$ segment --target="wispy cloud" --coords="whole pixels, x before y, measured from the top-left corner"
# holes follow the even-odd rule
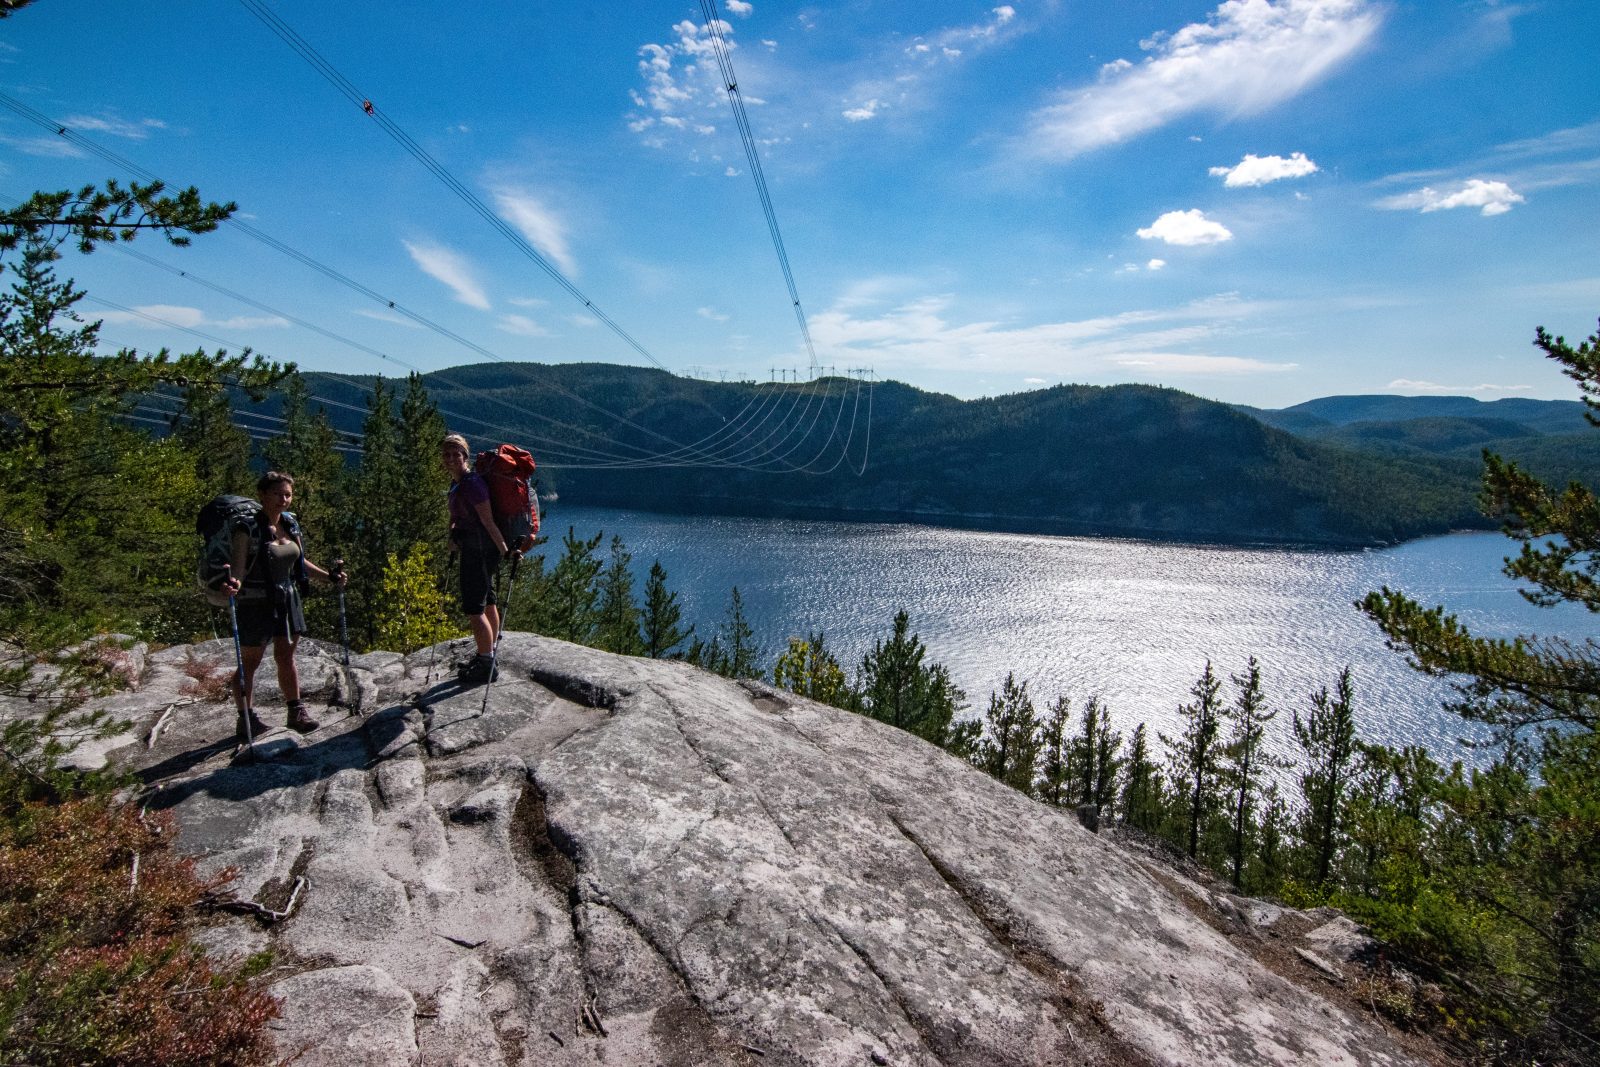
[[[1460,385],[1441,384],[1428,381],[1405,379],[1396,379],[1387,384],[1388,389],[1411,393],[1426,393],[1454,395],[1492,393],[1515,393],[1531,391],[1531,385],[1500,385],[1494,384]]]
[[[1442,190],[1427,186],[1412,192],[1389,197],[1378,201],[1377,206],[1387,210],[1417,210],[1423,213],[1467,207],[1478,208],[1483,216],[1494,216],[1509,212],[1513,205],[1525,202],[1525,198],[1503,181],[1474,178],[1448,189]]]
[[[1225,242],[1233,239],[1233,234],[1223,225],[1209,218],[1199,209],[1191,209],[1184,211],[1169,211],[1158,217],[1150,226],[1138,229],[1135,234],[1143,240],[1157,239],[1174,246],[1197,246]]]
[[[843,118],[851,122],[858,122],[870,120],[876,116],[879,110],[883,105],[881,101],[876,98],[872,98],[853,108],[846,109],[841,113]]]
[[[549,336],[549,331],[529,317],[518,314],[504,314],[499,317],[496,328],[506,333],[516,336],[530,337]]]
[[[1184,354],[1177,353],[1148,353],[1112,358],[1111,363],[1136,372],[1166,376],[1229,376],[1266,373],[1273,374],[1288,372],[1299,368],[1297,363],[1276,363],[1242,357]]]
[[[951,322],[949,296],[923,296],[891,303],[871,300],[868,294],[901,290],[903,279],[876,279],[863,283],[810,322],[811,332],[831,363],[869,362],[881,369],[1029,375],[1053,380],[1073,376],[1117,380],[1279,373],[1295,368],[1293,363],[1271,363],[1207,351],[1260,307],[1225,295],[1172,308],[1138,311],[1089,319],[1016,326],[993,321]]]
[[[1239,163],[1231,167],[1217,166],[1209,169],[1209,175],[1224,177],[1224,185],[1228,188],[1261,186],[1276,181],[1301,177],[1317,172],[1319,168],[1316,163],[1308,159],[1304,153],[1295,152],[1288,158],[1272,155],[1262,157],[1247,153]]]
[[[363,308],[356,308],[353,313],[360,316],[379,321],[402,326],[413,329],[424,329],[419,323],[393,312]]]
[[[1207,112],[1229,117],[1260,113],[1298,94],[1356,54],[1375,34],[1382,20],[1378,7],[1364,0],[1226,0],[1202,23],[1191,23],[1171,34],[1157,33],[1140,45],[1149,54],[1139,63],[1122,60],[1103,66],[1098,84],[1068,92],[1055,103],[1033,113],[1026,146],[1039,157],[1064,160],[1141,135],[1189,114]]]
[[[700,317],[711,321],[722,322],[728,321],[730,317],[728,314],[719,311],[713,307],[706,306],[698,308],[696,313]]]
[[[67,127],[83,132],[96,132],[127,139],[138,140],[146,139],[153,130],[165,129],[167,124],[162,120],[150,118],[134,121],[128,121],[112,115],[91,116],[83,115],[77,115],[64,118],[63,122]]]
[[[279,316],[243,316],[218,319],[212,318],[198,307],[156,304],[137,306],[130,311],[109,310],[99,314],[103,321],[117,325],[149,329],[162,329],[165,323],[188,329],[238,329],[287,328],[291,323]],[[153,322],[152,319],[163,319],[163,323]]]
[[[511,188],[502,188],[494,192],[499,212],[541,252],[555,263],[566,274],[577,274],[577,265],[567,241],[565,226],[557,216],[537,198],[523,190]]]
[[[402,241],[418,268],[450,288],[459,302],[481,310],[490,310],[491,304],[471,266],[464,257],[450,249],[435,243]]]
[[[58,137],[20,137],[2,136],[0,140],[0,144],[5,144],[24,154],[43,157],[60,158],[78,158],[86,155],[83,151],[70,142]]]

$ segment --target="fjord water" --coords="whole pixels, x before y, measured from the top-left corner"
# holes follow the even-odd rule
[[[652,560],[660,559],[696,632],[709,636],[725,613],[730,587],[739,587],[746,613],[769,663],[790,636],[821,629],[848,673],[888,630],[895,610],[908,610],[933,659],[946,664],[977,713],[1009,671],[1028,681],[1037,706],[1066,693],[1078,708],[1091,693],[1100,695],[1125,733],[1140,721],[1172,734],[1179,727],[1176,712],[1208,658],[1224,678],[1257,655],[1272,705],[1281,709],[1274,748],[1290,746],[1289,708],[1306,708],[1311,690],[1332,684],[1341,666],[1352,666],[1362,734],[1387,744],[1426,743],[1439,758],[1473,758],[1455,744],[1469,730],[1439,707],[1451,689],[1408,668],[1352,602],[1384,586],[1401,589],[1426,605],[1443,604],[1478,634],[1506,636],[1532,632],[1583,640],[1595,629],[1586,611],[1570,606],[1543,610],[1526,602],[1499,569],[1517,544],[1496,533],[1468,533],[1425,539],[1382,550],[1335,552],[976,532],[916,526],[670,515],[557,505],[545,519],[553,556],[569,525],[582,534],[620,535],[632,554],[640,588]]]

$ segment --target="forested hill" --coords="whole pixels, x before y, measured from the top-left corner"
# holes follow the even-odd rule
[[[478,441],[513,440],[527,444],[543,461],[540,490],[568,504],[597,504],[679,512],[926,522],[993,529],[1231,542],[1276,542],[1339,545],[1382,543],[1486,523],[1474,509],[1475,463],[1429,457],[1383,457],[1297,438],[1230,407],[1166,388],[1065,386],[969,402],[887,381],[868,389],[838,377],[808,384],[718,383],[675,377],[654,370],[599,364],[462,366],[427,379],[428,390],[452,426]],[[617,456],[637,456],[686,448],[683,466],[608,469],[555,462],[572,444]],[[350,380],[311,374],[311,394],[360,405],[366,402]],[[360,416],[336,408],[334,422],[355,430]]]

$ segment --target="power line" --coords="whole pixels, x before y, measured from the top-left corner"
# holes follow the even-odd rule
[[[494,362],[509,363],[507,359],[391,299],[309,255],[292,247],[243,220],[227,219],[229,226],[420,325]],[[11,96],[0,92],[0,103],[20,116],[73,144],[148,182],[165,184],[160,177],[141,165],[41,113]],[[677,449],[685,448],[680,443],[663,434],[614,413],[553,381],[548,388],[621,424],[626,425]]]
[[[243,294],[129,248],[114,246],[118,250],[151,266],[168,272],[261,311],[275,316],[417,374],[425,374],[420,368],[367,345],[321,327]],[[464,392],[529,417],[546,419],[556,427],[573,433],[593,435],[593,431],[566,423],[542,412],[537,412],[499,399],[491,395],[446,378],[442,372],[431,372],[434,377]],[[567,445],[572,449],[620,459],[627,459],[599,450],[576,445]],[[649,450],[618,440],[617,445],[650,455]],[[539,439],[553,445],[560,444],[549,439]],[[506,428],[485,424],[498,429]]]
[[[729,47],[722,33],[723,21],[720,17],[715,0],[700,0],[700,5],[746,156],[752,178],[755,182],[760,202],[810,361],[810,374],[814,378],[818,375],[818,361],[760,160],[757,146],[732,65]]]
[[[546,387],[615,421],[658,439],[673,447],[668,453],[648,454],[648,458],[632,460],[620,457],[602,463],[546,464],[551,467],[566,466],[593,468],[613,467],[622,468],[653,466],[676,467],[706,466],[773,470],[781,473],[805,471],[809,465],[795,466],[784,464],[780,468],[759,467],[749,463],[729,463],[716,453],[706,453],[698,444],[682,445],[663,434],[614,413],[555,382],[548,382]],[[498,363],[510,363],[506,359],[407,308],[306,254],[297,250],[243,221],[230,219],[228,224],[257,240],[421,325]],[[159,177],[140,165],[84,136],[66,125],[55,121],[7,94],[0,93],[0,104],[33,123],[47,129],[66,140],[149,182],[161,182]],[[111,307],[226,346],[231,343],[183,326],[98,298],[89,297]],[[503,430],[509,429],[462,416],[450,415],[480,425]],[[695,462],[661,462],[668,457],[678,459],[691,455],[698,456]],[[531,413],[490,396],[491,401],[525,414]],[[619,445],[642,452],[648,451],[638,446],[619,441]],[[366,387],[331,374],[329,376],[361,389]],[[594,453],[600,450],[568,445],[569,449]],[[853,439],[855,415],[853,411],[850,435]],[[405,365],[392,357],[387,357],[390,361]],[[826,452],[827,442],[817,458]],[[866,430],[870,442],[870,424]],[[830,471],[840,464],[837,460]],[[192,278],[193,274],[179,273]],[[710,435],[714,438],[721,430]],[[457,386],[471,392],[477,391]],[[869,398],[869,419],[871,407]]]
[[[508,239],[512,244],[630,347],[662,371],[668,370],[656,357],[588,297],[518,231],[495,213],[355,86],[292,27],[258,0],[240,0],[241,4],[298,54],[338,91],[376,121],[384,131],[492,227]]]

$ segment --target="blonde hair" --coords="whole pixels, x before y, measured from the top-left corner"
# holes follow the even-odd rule
[[[454,448],[459,450],[464,457],[470,457],[471,451],[466,438],[460,434],[448,434],[441,442],[441,448]]]

